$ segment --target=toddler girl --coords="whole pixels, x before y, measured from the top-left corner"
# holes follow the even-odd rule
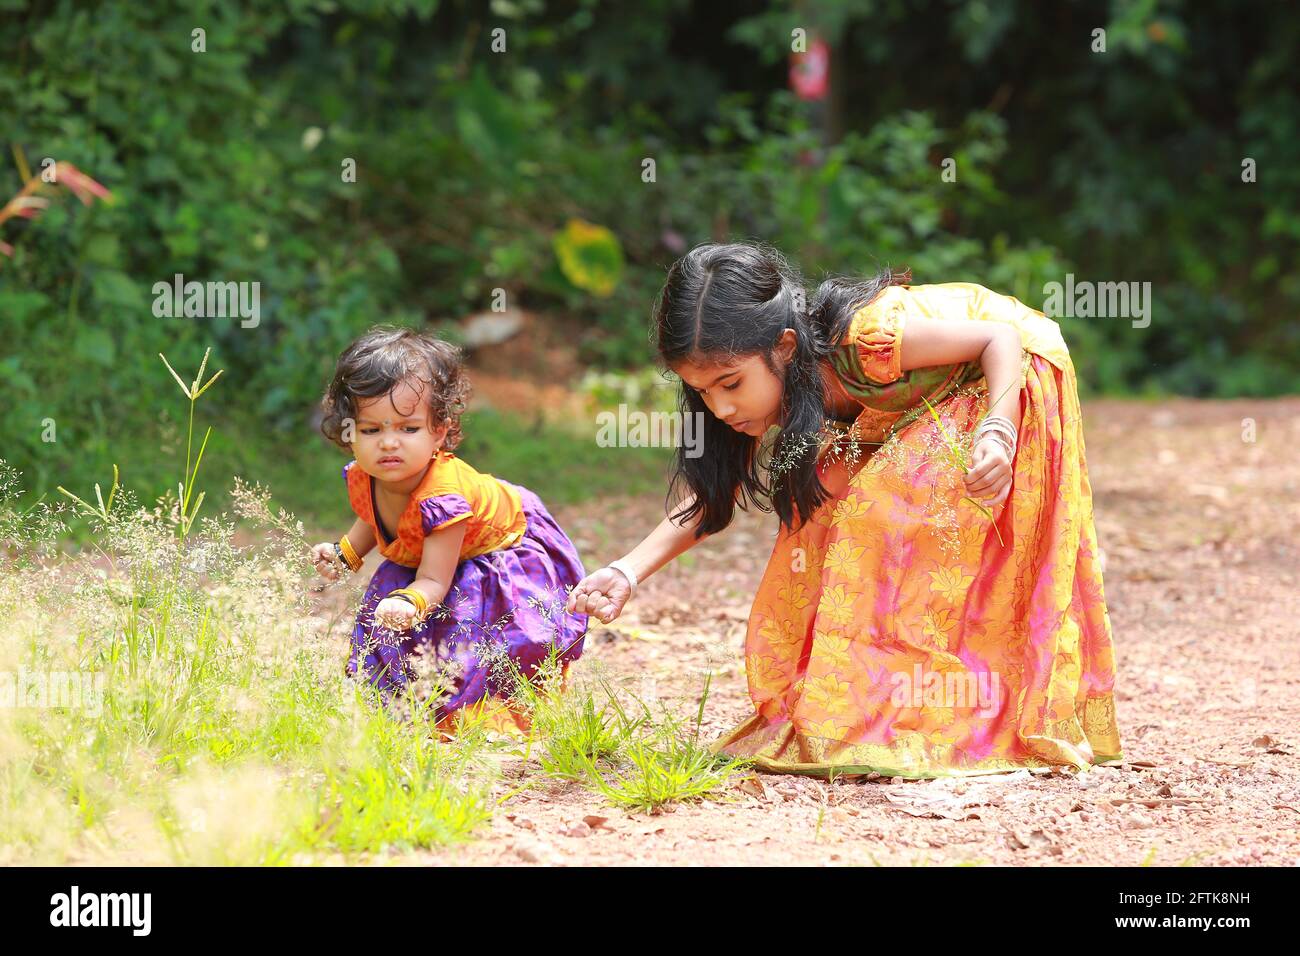
[[[455,347],[409,328],[376,327],[357,339],[342,354],[323,401],[322,433],[356,457],[342,469],[355,522],[339,541],[316,544],[311,555],[321,575],[333,580],[344,565],[358,571],[365,555],[375,547],[384,558],[371,579],[355,621],[347,674],[363,672],[387,703],[417,678],[416,657],[423,657],[442,689],[433,715],[440,728],[450,727],[463,718],[471,704],[498,729],[526,728],[526,719],[507,703],[511,690],[509,659],[527,677],[553,652],[563,670],[581,655],[587,616],[564,611],[566,593],[585,573],[577,550],[533,491],[475,470],[452,452],[463,437],[459,419],[470,388]]]

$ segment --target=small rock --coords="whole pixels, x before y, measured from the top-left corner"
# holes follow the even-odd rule
[[[514,852],[525,862],[547,865],[552,865],[559,861],[549,845],[541,843],[520,843],[515,845]]]
[[[518,310],[511,309],[500,313],[489,312],[479,313],[468,318],[462,323],[461,328],[466,348],[471,350],[487,346],[499,344],[511,338],[520,331],[524,323],[523,316]]]

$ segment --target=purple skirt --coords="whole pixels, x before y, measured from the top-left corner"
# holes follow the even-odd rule
[[[518,491],[527,520],[525,533],[513,546],[466,559],[459,563],[444,601],[410,631],[397,633],[373,624],[373,609],[394,590],[411,584],[417,570],[385,559],[371,578],[354,625],[346,674],[356,676],[359,666],[387,703],[416,678],[413,662],[422,655],[440,673],[442,690],[434,720],[490,696],[509,696],[513,684],[507,656],[524,676],[531,676],[555,647],[557,661],[564,664],[580,657],[589,616],[565,611],[568,591],[584,577],[583,565],[576,548],[532,490],[507,482]]]

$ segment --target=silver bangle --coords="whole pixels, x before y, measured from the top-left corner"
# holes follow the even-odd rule
[[[979,421],[1001,421],[1006,424],[1010,425],[1011,428],[1015,428],[1015,422],[1003,415],[986,415]]]
[[[1000,440],[1000,438],[995,438],[996,443],[1002,446],[1006,451],[1006,461],[1015,458],[1015,445],[1010,445],[1004,440]]]
[[[1016,436],[1010,435],[1002,431],[995,429],[986,429],[976,433],[973,444],[976,444],[986,438],[991,437],[1001,440],[1011,447],[1015,447],[1017,443]]]
[[[1018,429],[1014,422],[1004,416],[993,416],[984,418],[981,422],[979,426],[981,430],[985,428],[995,428],[999,427],[1009,431],[1012,437],[1018,436]]]
[[[1014,426],[1000,419],[986,420],[980,424],[976,432],[977,438],[989,433],[1002,434],[1014,443],[1018,438],[1018,432]]]
[[[1018,435],[1017,430],[1013,427],[999,421],[986,421],[977,428],[976,434],[981,434],[989,432],[995,432],[1006,435],[1009,438],[1015,439]]]
[[[1014,458],[1016,445],[1009,441],[1004,435],[998,432],[990,431],[982,436],[978,436],[972,446],[972,448],[986,438],[994,441],[1002,446],[1006,452],[1009,460]]]

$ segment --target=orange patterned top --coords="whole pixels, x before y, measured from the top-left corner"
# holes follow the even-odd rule
[[[922,397],[936,405],[962,385],[984,378],[980,360],[906,370],[901,369],[901,343],[908,316],[974,319],[1012,324],[1020,331],[1022,342],[1022,388],[1029,353],[1041,356],[1063,371],[1071,362],[1057,323],[1011,296],[1000,294],[972,282],[885,287],[872,302],[855,312],[840,346],[828,360],[834,374],[827,381],[841,400],[846,396],[863,407],[853,426],[860,440],[879,444],[926,411]]]
[[[382,527],[374,505],[374,479],[351,461],[343,469],[352,510],[375,532],[379,552],[389,560],[407,567],[418,567],[422,557],[424,538],[436,529],[464,521],[468,524],[458,558],[462,560],[514,545],[526,531],[526,517],[519,494],[513,486],[490,475],[479,472],[449,451],[439,451],[420,483],[413,491],[393,537]]]

